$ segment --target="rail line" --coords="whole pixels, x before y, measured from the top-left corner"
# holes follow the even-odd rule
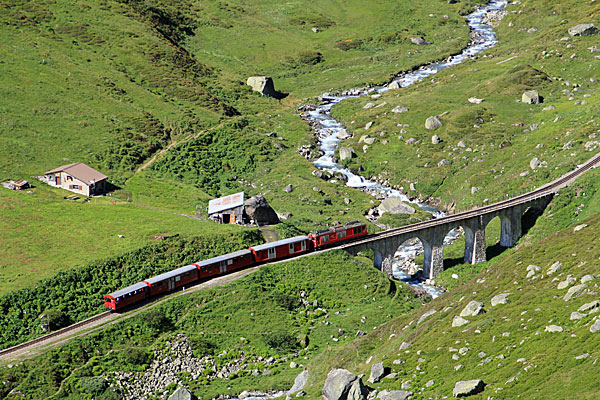
[[[367,237],[322,250],[303,254],[284,260],[278,260],[271,263],[266,263],[222,277],[230,277],[222,282],[223,284],[239,278],[265,265],[278,263],[293,259],[351,246],[362,243],[366,243],[383,238],[438,225],[459,221],[465,218],[472,217],[507,208],[556,193],[561,188],[567,185],[587,171],[600,164],[600,152],[589,160],[572,171],[555,180],[532,191],[509,199],[485,206],[455,214],[384,231],[369,235]],[[51,333],[0,351],[0,359],[6,358],[9,354],[24,350],[37,344],[55,338],[59,338],[79,329],[104,324],[123,315],[107,311]],[[201,283],[198,288],[187,290],[177,295],[182,295],[188,292],[204,289]],[[105,318],[106,322],[98,323]],[[219,277],[211,279],[215,282]],[[156,301],[149,304],[156,304]],[[131,310],[126,313],[134,312]],[[139,312],[137,308],[135,312]]]

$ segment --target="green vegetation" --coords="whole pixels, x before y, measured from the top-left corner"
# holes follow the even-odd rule
[[[260,233],[254,230],[225,235],[209,235],[187,239],[181,238],[173,238],[91,264],[59,273],[53,277],[40,281],[36,287],[9,292],[0,296],[0,317],[2,328],[0,332],[0,347],[5,348],[44,334],[41,324],[53,330],[81,320],[104,311],[103,295],[167,271],[204,259],[249,247],[261,241]],[[150,313],[145,321],[155,330],[168,329],[168,325],[164,318],[154,313]]]

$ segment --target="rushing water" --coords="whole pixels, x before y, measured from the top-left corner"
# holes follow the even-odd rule
[[[389,90],[388,85],[382,87],[365,89],[350,90],[348,95],[338,96],[325,95],[326,102],[318,106],[314,110],[309,112],[306,118],[315,128],[320,144],[320,148],[324,154],[313,163],[318,168],[335,173],[343,174],[347,179],[347,185],[381,197],[398,197],[405,201],[414,203],[424,210],[430,212],[436,217],[444,215],[441,211],[416,201],[410,201],[407,196],[399,191],[371,181],[354,173],[335,162],[334,153],[336,148],[346,133],[345,126],[331,117],[330,112],[332,107],[345,99],[385,92]],[[438,72],[460,63],[493,46],[497,43],[496,35],[491,26],[483,23],[484,16],[489,12],[502,10],[506,5],[506,0],[495,0],[466,17],[471,30],[471,43],[460,54],[452,56],[442,61],[423,66],[415,71],[402,74],[391,82],[397,82],[400,88],[405,88]],[[400,270],[399,266],[422,252],[422,247],[418,244],[402,245],[398,250],[394,258],[393,271],[394,277],[410,284],[418,286],[425,290],[435,298],[442,294],[441,290],[416,279],[411,278],[407,273]],[[450,243],[458,236],[457,232],[451,231],[445,239],[445,243]]]

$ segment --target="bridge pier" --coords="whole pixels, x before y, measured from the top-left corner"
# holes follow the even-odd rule
[[[465,242],[464,261],[473,264],[484,262],[486,261],[486,251],[485,230],[485,226],[481,217],[478,217],[466,222],[463,226],[465,238]]]
[[[523,213],[521,206],[516,206],[509,209],[503,210],[499,214],[501,221],[501,226],[500,245],[504,247],[513,247],[521,236],[522,230],[521,218]]]
[[[432,229],[427,231],[422,235],[418,235],[424,247],[424,263],[423,274],[426,279],[433,279],[440,275],[443,270],[443,242],[445,235],[445,230],[438,231],[438,229]]]

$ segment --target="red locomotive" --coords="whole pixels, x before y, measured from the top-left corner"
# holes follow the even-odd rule
[[[167,272],[119,290],[104,296],[106,309],[119,310],[148,298],[177,289],[187,284],[211,277],[220,275],[250,266],[296,256],[318,249],[332,246],[367,235],[366,224],[358,221],[353,221],[343,225],[338,225],[312,233],[307,236],[298,236],[251,247],[250,249],[246,249],[208,259]]]

